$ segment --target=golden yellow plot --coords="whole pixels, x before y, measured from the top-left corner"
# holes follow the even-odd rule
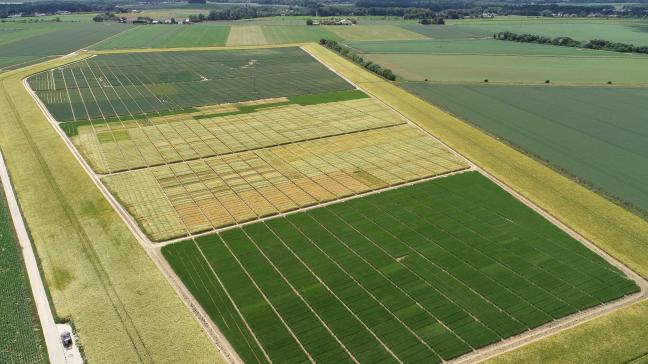
[[[90,126],[80,127],[76,136],[71,139],[96,172],[103,174],[233,153],[288,143],[350,133],[405,123],[401,117],[372,99],[362,99],[305,106],[294,104],[262,109],[256,112],[196,119],[189,115],[177,115],[151,119],[155,122],[95,123]],[[282,98],[277,98],[241,103],[241,105],[254,105],[262,103],[286,101]],[[227,104],[218,109],[210,109],[219,112],[233,108],[233,104]]]
[[[102,180],[140,224],[143,230],[154,240],[166,240],[190,233],[197,233],[346,197],[370,191],[466,168],[467,164],[422,132],[407,125],[401,125],[381,129],[279,146],[271,148],[177,163],[107,176]],[[148,207],[156,201],[160,204],[155,207]],[[147,209],[138,208],[143,203]],[[162,215],[165,221],[158,221]]]

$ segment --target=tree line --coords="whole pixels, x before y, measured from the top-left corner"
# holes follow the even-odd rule
[[[351,51],[349,47],[340,44],[336,41],[322,38],[319,43],[324,46],[332,50],[357,64],[374,73],[388,80],[392,81],[396,80],[396,75],[389,69],[383,68],[379,65],[370,61],[366,61],[360,56]]]
[[[66,1],[45,1],[43,2],[7,3],[5,4],[0,4],[0,18],[6,18],[13,15],[20,14],[24,16],[32,16],[37,13],[52,14],[63,11],[74,12],[114,11],[115,11],[115,5],[107,2],[88,2]]]
[[[561,37],[551,38],[538,35],[528,34],[518,34],[506,31],[494,34],[495,39],[506,41],[512,41],[526,43],[548,44],[552,45],[590,49],[611,51],[615,52],[648,54],[648,46],[636,46],[632,44],[597,39],[586,41],[578,41],[568,37]]]

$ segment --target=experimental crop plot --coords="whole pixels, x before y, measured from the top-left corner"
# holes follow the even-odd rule
[[[28,80],[30,86],[37,94],[57,121],[104,120],[118,116],[126,120],[142,114],[152,117],[169,111],[180,112],[190,107],[269,98],[353,89],[350,85],[299,48],[269,48],[244,50],[133,53],[100,55],[32,76]]]
[[[467,164],[425,134],[407,125],[400,125],[381,129],[239,153],[108,175],[101,180],[138,222],[143,230],[154,240],[166,240],[184,235],[206,231],[267,216],[424,178],[467,168]]]
[[[97,173],[108,173],[234,153],[249,150],[391,126],[406,123],[400,116],[365,96],[361,99],[304,106],[292,103],[287,99],[273,99],[266,104],[240,106],[241,109],[257,107],[255,112],[242,112],[231,104],[222,105],[218,108],[203,108],[195,113],[121,122],[102,123],[96,122],[77,127],[71,139]]]
[[[299,362],[311,359],[317,362],[437,362],[447,360],[570,314],[637,291],[637,286],[604,260],[478,173],[470,172],[421,183],[250,225],[166,246],[161,251],[183,282],[223,332],[245,362]]]

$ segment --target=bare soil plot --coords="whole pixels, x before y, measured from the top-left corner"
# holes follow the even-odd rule
[[[581,310],[637,291],[638,287],[613,266],[478,173],[470,172],[426,182],[254,224],[163,247],[163,254],[192,293],[219,326],[246,362],[288,361],[357,362],[441,362]]]
[[[349,196],[436,175],[467,168],[465,163],[426,135],[408,125],[402,125],[371,131],[310,141],[218,157],[214,157],[109,175],[102,179],[112,193],[138,222],[145,233],[153,240],[166,240],[184,235],[206,231]]]

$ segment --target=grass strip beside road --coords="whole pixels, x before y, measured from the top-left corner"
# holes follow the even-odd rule
[[[462,121],[348,61],[319,45],[305,45],[305,49],[340,74],[358,85],[365,91],[377,97],[410,119],[507,185],[644,277],[648,277],[648,222],[636,216],[586,188]],[[607,316],[595,319],[586,324],[554,335],[534,345],[525,346],[507,355],[523,355],[526,360],[531,362],[542,361],[553,349],[554,345],[546,344],[547,340],[570,347],[572,355],[576,352],[587,351],[593,357],[604,354],[622,357],[642,354],[639,348],[644,340],[631,334],[632,330],[642,330],[648,320],[648,302],[644,301],[631,306],[639,309],[627,308],[614,313],[616,319],[626,322],[625,326],[614,325],[614,321]],[[611,337],[634,344],[611,348],[605,344]],[[595,325],[608,335],[595,336],[588,330],[589,325]],[[577,357],[566,355],[562,359],[568,361]]]
[[[78,56],[49,62],[1,74],[0,82],[0,142],[4,151],[18,198],[39,256],[57,316],[72,319],[78,333],[87,360],[91,362],[221,362],[220,356],[194,318],[155,265],[67,148],[23,86],[21,80],[31,74],[83,58]]]
[[[647,352],[646,343],[648,339],[648,332],[645,328],[646,319],[648,315],[648,301],[642,301],[631,306],[620,309],[605,316],[585,323],[555,335],[494,358],[486,363],[491,364],[529,363],[645,363]]]

